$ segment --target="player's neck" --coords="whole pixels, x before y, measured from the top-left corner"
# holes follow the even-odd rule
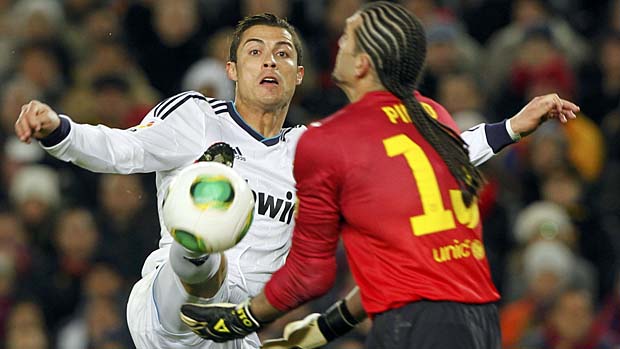
[[[339,85],[352,104],[358,101],[365,95],[370,92],[379,91],[386,91],[385,87],[381,83],[374,79],[362,79],[353,82],[349,84],[345,84]]]
[[[247,103],[240,99],[235,100],[235,107],[239,114],[247,124],[266,138],[270,138],[276,136],[281,130],[288,112],[289,104],[269,110],[267,110],[263,107]]]

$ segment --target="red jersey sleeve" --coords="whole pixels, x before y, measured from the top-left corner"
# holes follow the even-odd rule
[[[275,273],[265,287],[265,294],[270,304],[281,311],[286,311],[294,308],[303,303],[326,293],[333,285],[336,273],[335,253],[339,238],[339,226],[340,218],[339,195],[340,178],[343,174],[338,169],[343,160],[341,151],[333,146],[325,136],[322,127],[309,129],[301,138],[297,146],[294,167],[294,174],[297,184],[297,198],[298,202],[295,227],[292,240],[292,246],[285,265]]]

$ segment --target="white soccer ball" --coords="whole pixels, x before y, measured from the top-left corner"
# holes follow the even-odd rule
[[[214,162],[199,162],[189,166],[181,171],[172,181],[164,198],[163,207],[163,221],[167,229],[176,241],[186,248],[191,251],[208,253],[224,251],[237,244],[246,234],[253,220],[254,200],[251,190],[245,181],[235,170],[222,164]]]

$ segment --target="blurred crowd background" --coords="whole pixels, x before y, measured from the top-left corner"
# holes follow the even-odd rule
[[[125,305],[131,286],[138,279],[144,258],[156,247],[159,236],[153,175],[97,175],[50,158],[35,144],[19,144],[12,131],[22,104],[39,99],[78,121],[124,128],[134,126],[157,101],[190,88],[218,98],[231,99],[234,91],[224,72],[231,30],[242,16],[267,11],[289,18],[304,38],[306,77],[294,96],[287,125],[304,124],[330,114],[347,102],[329,78],[344,20],[364,2],[355,0],[0,0],[0,349],[112,349],[133,347],[125,323]],[[495,282],[503,297],[499,304],[504,348],[620,348],[620,289],[618,281],[620,242],[620,0],[402,0],[426,25],[428,44],[427,68],[419,90],[446,106],[463,130],[481,122],[497,122],[513,115],[533,96],[554,92],[581,105],[582,112],[568,125],[548,121],[534,134],[506,150],[483,167],[488,183],[480,201],[487,251]],[[320,311],[345,294],[353,285],[342,250],[339,259],[340,276],[334,291],[286,318],[299,318],[312,311]],[[327,348],[360,349],[370,324],[366,322],[355,331]],[[280,336],[283,319],[261,333],[265,338]]]

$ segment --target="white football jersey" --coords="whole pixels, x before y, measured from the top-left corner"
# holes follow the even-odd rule
[[[97,172],[126,174],[156,172],[157,199],[160,222],[163,197],[171,180],[178,171],[198,160],[213,143],[224,142],[234,148],[235,156],[233,168],[247,181],[255,196],[256,202],[254,220],[245,238],[237,245],[226,252],[231,280],[238,281],[249,294],[256,295],[273,272],[282,266],[289,248],[294,221],[295,185],[292,173],[292,166],[296,144],[305,127],[285,128],[275,137],[265,138],[242,120],[232,102],[208,98],[197,92],[189,91],[164,100],[152,109],[138,126],[126,130],[114,129],[101,125],[95,126],[71,122],[69,134],[56,145],[44,148],[51,154],[64,161],[70,161],[81,167]],[[172,237],[161,223],[160,248],[172,242]],[[155,254],[156,260],[146,260],[143,276],[166,256]]]

